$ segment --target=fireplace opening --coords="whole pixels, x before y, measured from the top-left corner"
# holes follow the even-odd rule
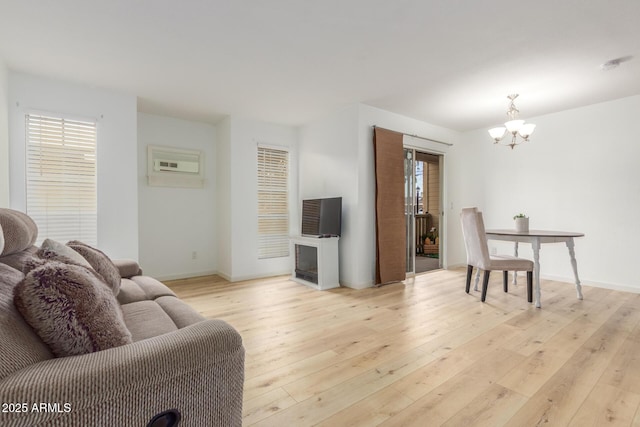
[[[297,278],[316,284],[318,284],[318,258],[317,247],[295,244],[295,273]]]

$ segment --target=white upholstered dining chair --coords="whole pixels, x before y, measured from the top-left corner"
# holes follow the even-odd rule
[[[491,270],[499,270],[503,271],[503,286],[504,292],[508,292],[508,271],[526,271],[527,275],[527,292],[528,302],[532,303],[532,282],[534,263],[530,260],[504,255],[490,255],[487,242],[482,214],[474,207],[470,208],[463,208],[461,214],[462,227],[467,255],[467,262],[466,293],[469,293],[471,280],[474,267],[484,271],[482,288],[481,301],[485,302],[489,278]]]

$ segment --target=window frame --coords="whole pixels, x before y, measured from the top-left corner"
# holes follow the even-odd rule
[[[98,235],[98,159],[99,125],[97,118],[83,117],[58,112],[30,110],[24,112],[25,157],[24,161],[25,211],[36,223],[39,230],[36,244],[40,244],[45,238],[62,241],[80,240],[90,245],[97,245]],[[43,126],[54,126],[58,124],[59,128],[50,128],[47,135]],[[39,168],[41,178],[37,179]],[[43,159],[42,154],[47,151]]]
[[[256,153],[257,195],[257,256],[259,260],[286,257],[290,256],[289,228],[290,222],[289,203],[290,181],[290,152],[287,147],[258,144]],[[273,162],[278,161],[284,161],[284,176],[281,175],[268,180],[266,175],[270,172],[261,169],[261,165],[266,167],[266,155],[271,156],[270,173],[279,173],[277,166]]]

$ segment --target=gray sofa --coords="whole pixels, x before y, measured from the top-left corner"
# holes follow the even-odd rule
[[[135,262],[115,262],[122,277],[117,297],[127,329],[131,332],[132,343],[86,354],[57,358],[25,320],[14,304],[14,288],[26,278],[21,270],[38,249],[32,245],[38,230],[26,215],[7,209],[0,209],[0,402],[3,406],[0,415],[0,426],[56,425],[61,426],[123,426],[170,425],[180,418],[179,426],[240,426],[242,422],[242,399],[244,375],[244,350],[241,338],[237,331],[221,320],[207,320],[182,301],[167,287],[151,277],[143,276]],[[26,223],[26,227],[16,226],[16,222]],[[151,421],[160,415],[156,423]]]

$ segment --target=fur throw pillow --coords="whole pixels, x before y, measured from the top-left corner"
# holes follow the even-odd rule
[[[67,264],[57,261],[47,261],[43,264],[35,266],[14,289],[14,302],[16,307],[31,326],[57,357],[62,357],[90,353],[131,343],[131,335],[126,327],[120,307],[110,289],[92,271],[79,265]]]
[[[111,287],[113,294],[117,295],[119,291],[121,282],[121,277],[118,269],[108,256],[101,251],[79,241],[74,240],[67,243],[68,246],[78,253],[92,266],[94,270],[102,276],[107,284]]]
[[[42,243],[39,251],[37,255],[44,258],[55,260],[63,262],[81,265],[88,268],[92,268],[91,264],[79,253],[68,246],[51,239],[45,239]]]

